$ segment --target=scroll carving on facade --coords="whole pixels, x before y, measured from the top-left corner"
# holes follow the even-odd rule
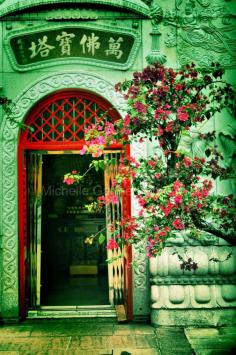
[[[207,66],[216,61],[222,63],[220,64],[226,67],[236,66],[236,23],[235,16],[227,7],[225,1],[217,0],[212,2],[205,0],[179,0],[177,3],[177,9],[168,10],[164,15],[164,24],[170,28],[166,35],[165,42],[167,47],[177,46],[177,51],[179,64],[182,65],[193,61],[202,66]]]

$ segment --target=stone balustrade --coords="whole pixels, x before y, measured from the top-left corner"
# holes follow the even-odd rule
[[[151,290],[151,317],[153,325],[164,324],[171,324],[172,321],[179,323],[172,314],[180,315],[174,310],[189,310],[183,318],[183,311],[180,318],[184,325],[192,324],[193,318],[196,323],[195,310],[205,310],[204,316],[200,321],[201,325],[207,323],[208,325],[214,323],[222,322],[220,314],[224,309],[224,317],[229,313],[228,319],[234,312],[234,307],[236,307],[236,248],[228,245],[208,246],[171,246],[164,249],[161,255],[150,259],[149,265]],[[197,270],[192,270],[181,269],[181,263],[188,260],[190,258],[197,263]],[[218,314],[218,316],[208,317],[213,310]],[[202,318],[199,312],[198,317]],[[171,309],[175,312],[171,314]]]

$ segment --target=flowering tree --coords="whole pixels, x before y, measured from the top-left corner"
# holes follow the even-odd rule
[[[214,188],[215,179],[233,179],[233,169],[226,164],[216,144],[216,131],[210,131],[203,133],[200,128],[206,122],[217,118],[218,112],[223,112],[222,118],[229,113],[235,117],[236,109],[235,102],[236,92],[233,86],[223,81],[224,70],[217,64],[213,64],[210,68],[199,69],[193,64],[179,70],[174,70],[158,64],[146,68],[141,72],[134,73],[132,79],[116,85],[116,90],[122,93],[127,103],[127,113],[125,117],[114,122],[110,122],[106,115],[99,117],[97,123],[87,128],[86,133],[86,142],[80,154],[90,153],[95,157],[101,156],[105,148],[115,143],[127,144],[133,141],[156,140],[159,147],[153,156],[136,161],[135,157],[123,158],[120,162],[119,171],[113,184],[113,190],[112,197],[106,196],[100,198],[100,203],[117,203],[116,192],[127,188],[127,181],[131,179],[131,184],[140,206],[139,216],[118,222],[112,229],[113,236],[109,243],[108,248],[116,248],[124,243],[137,244],[141,241],[146,240],[147,256],[154,256],[160,253],[168,239],[177,236],[179,232],[184,233],[189,232],[193,238],[200,238],[207,232],[234,242],[236,227],[236,210],[234,197],[217,195]],[[198,156],[184,149],[182,141],[187,138],[197,139],[206,142],[206,149]],[[67,174],[64,182],[75,181],[80,179],[79,174]],[[97,166],[104,168],[106,164],[100,160]],[[123,233],[119,233],[122,227]]]

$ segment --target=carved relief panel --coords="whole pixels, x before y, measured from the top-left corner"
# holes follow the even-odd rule
[[[235,14],[236,10],[235,3],[229,0],[216,0],[212,1],[208,0],[178,0],[175,7],[169,8],[164,15],[164,25],[168,26],[165,37],[165,45],[168,47],[176,47],[179,64],[183,65],[190,62],[195,62],[201,66],[207,66],[214,62],[219,62],[226,67],[231,67],[236,65],[236,23]]]

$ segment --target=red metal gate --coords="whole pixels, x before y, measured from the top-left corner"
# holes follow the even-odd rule
[[[84,131],[88,126],[97,122],[97,120],[105,114],[109,121],[113,121],[119,118],[118,112],[104,99],[91,93],[78,90],[69,90],[56,93],[47,97],[38,103],[30,112],[25,122],[30,128],[22,130],[19,138],[18,157],[19,217],[19,258],[20,280],[20,312],[23,319],[26,315],[26,299],[27,251],[30,243],[29,236],[29,231],[27,227],[27,162],[26,155],[28,151],[67,151],[77,153],[82,147],[84,143]],[[130,320],[132,316],[132,288],[131,272],[127,266],[126,261],[131,259],[131,251],[129,248],[127,256],[124,261],[124,277],[125,281],[124,298],[125,299],[128,317]],[[123,212],[126,216],[130,214],[130,192],[128,191],[122,198]],[[119,145],[110,146],[109,149],[119,150],[123,147]],[[126,154],[129,154],[129,148],[127,148]]]

